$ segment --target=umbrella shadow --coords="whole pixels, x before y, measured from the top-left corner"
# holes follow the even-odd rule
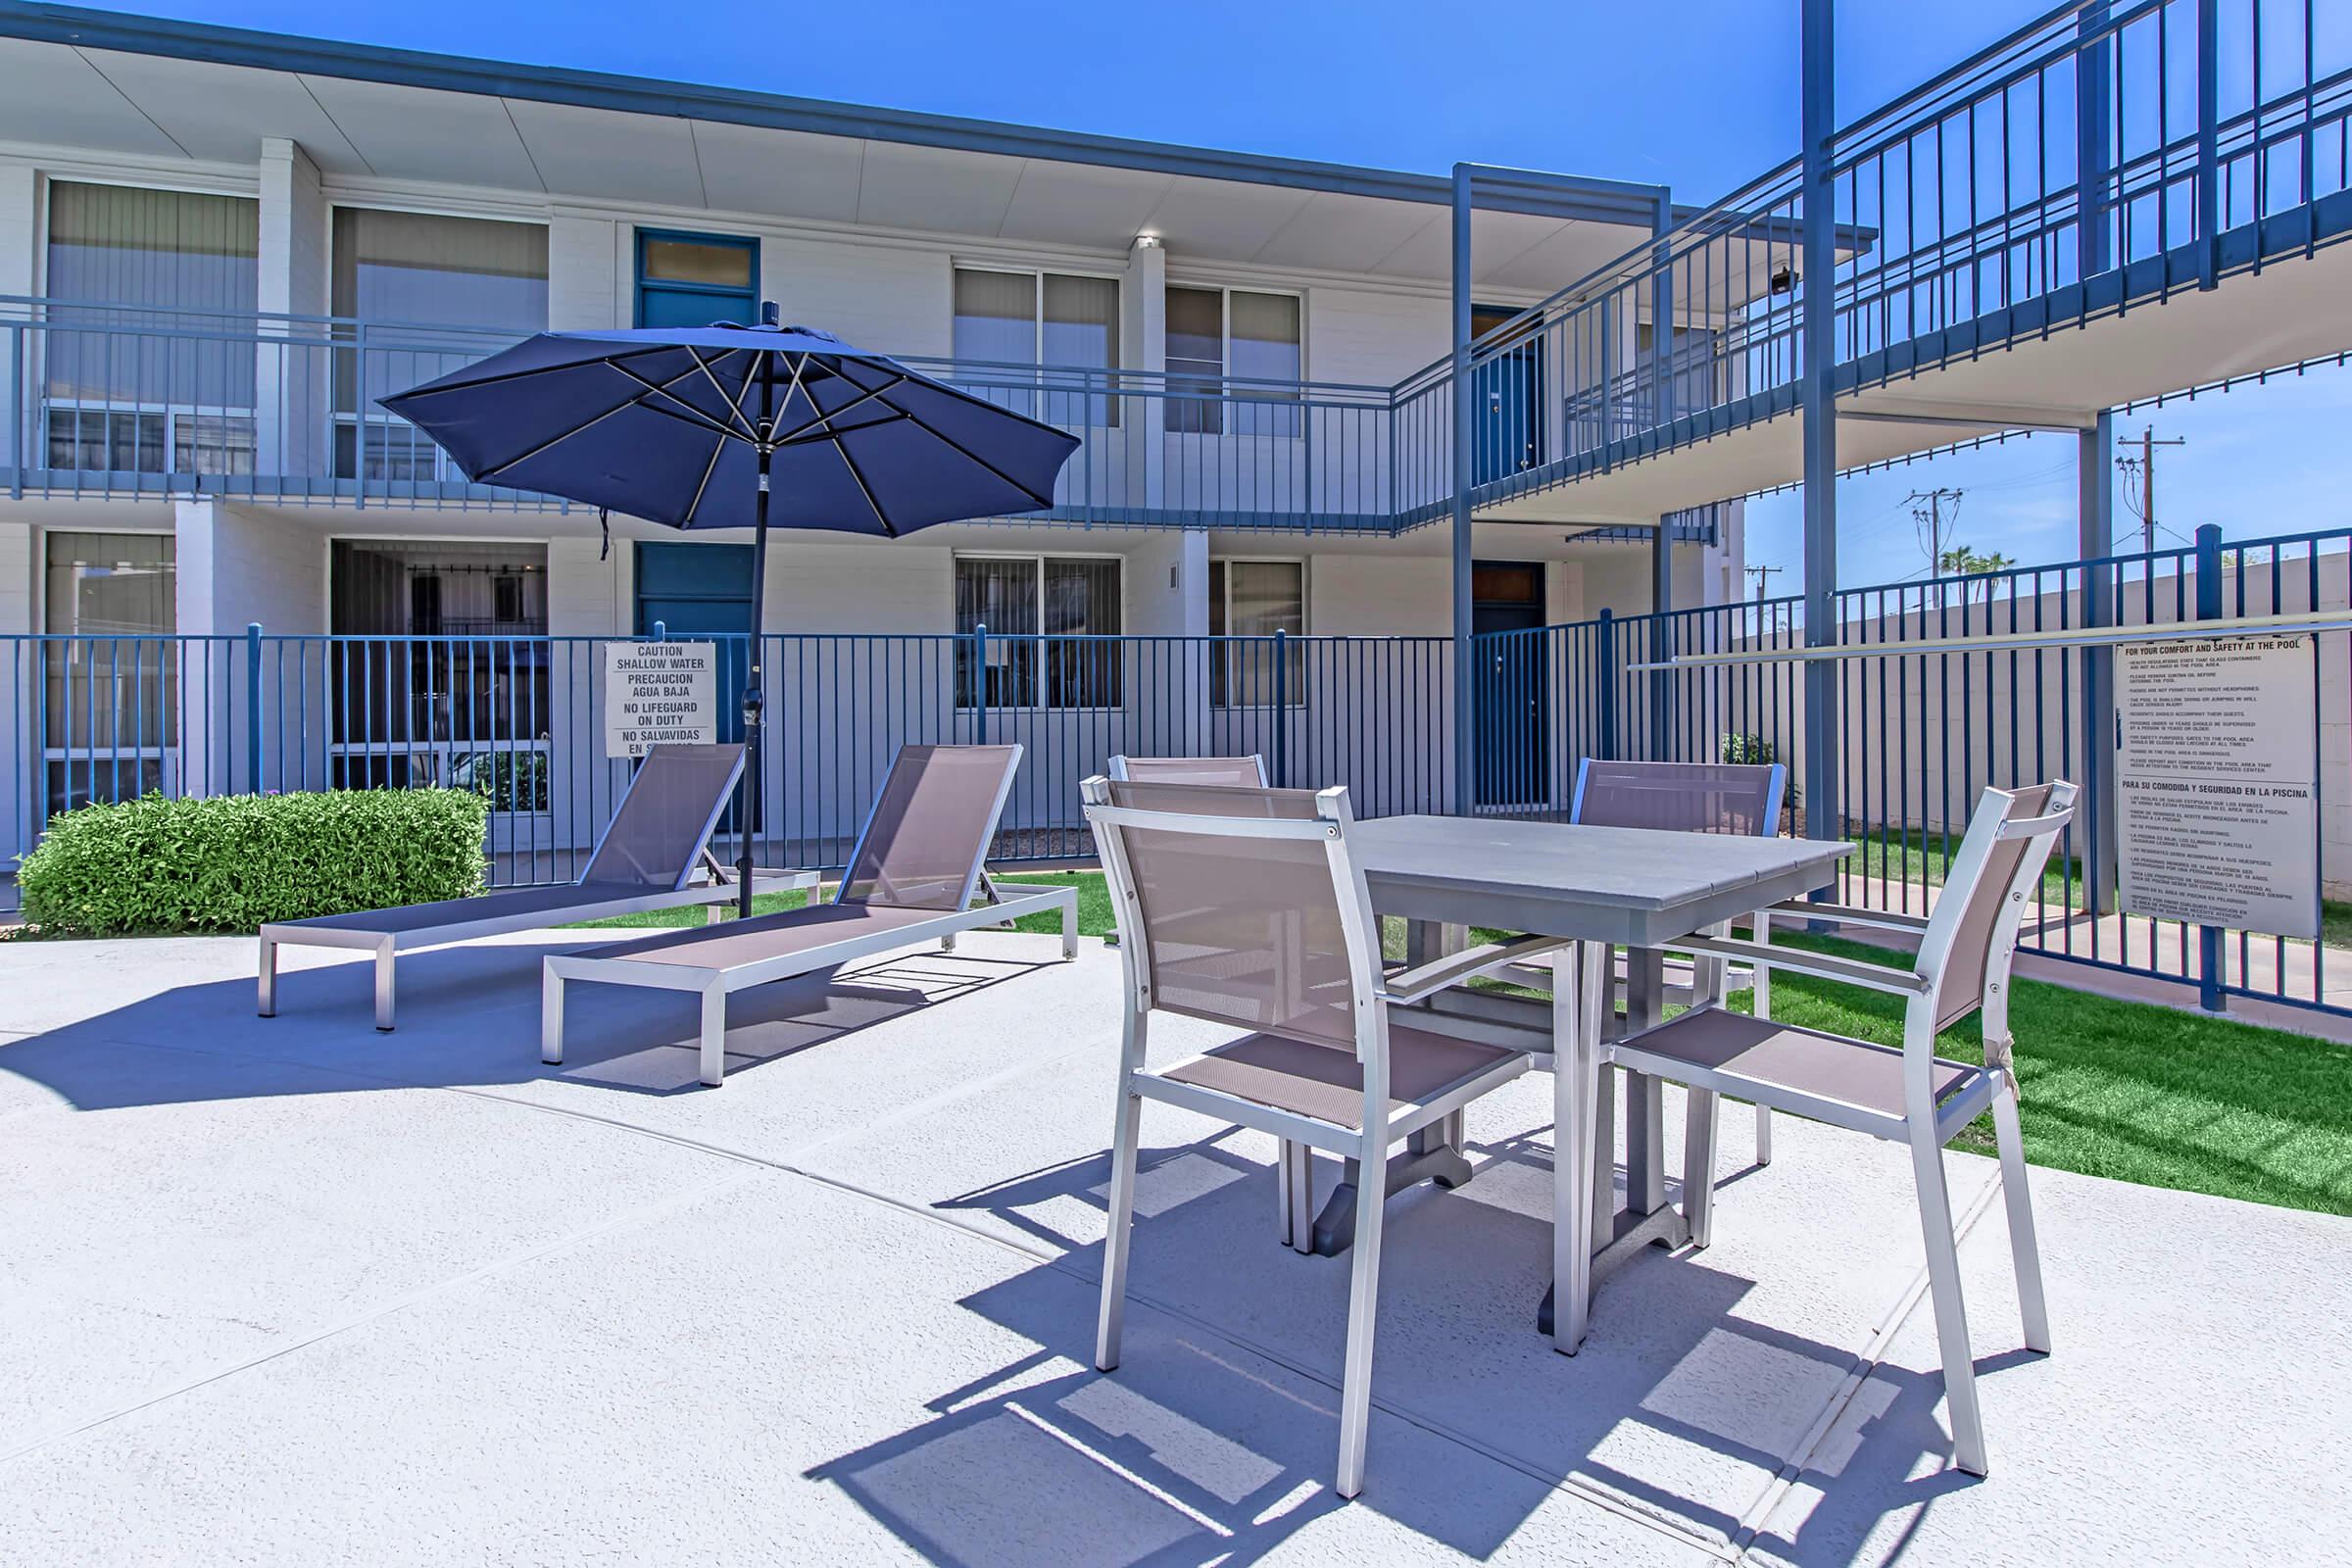
[[[539,975],[544,956],[581,950],[581,942],[550,940],[420,951],[401,957],[399,1028],[387,1034],[371,1027],[372,964],[365,958],[281,972],[277,1017],[257,1017],[252,979],[185,984],[0,1044],[0,1071],[40,1085],[80,1110],[385,1088],[497,1087],[558,1081],[655,1098],[698,1093],[698,1002],[692,995],[577,982],[568,989],[564,1064],[539,1062]],[[990,955],[968,942],[954,954],[923,950],[865,960],[739,993],[730,999],[727,1060],[729,1077],[1021,977],[1050,963]]]

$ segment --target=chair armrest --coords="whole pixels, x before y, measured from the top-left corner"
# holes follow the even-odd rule
[[[1492,970],[1532,958],[1570,944],[1564,939],[1548,937],[1520,937],[1509,942],[1481,945],[1409,969],[1387,974],[1377,995],[1382,1001],[1395,1004],[1409,1004]]]
[[[1772,906],[1765,912],[1775,917],[1859,926],[1917,934],[1924,933],[1930,924],[1929,917],[1858,906],[1811,903],[1799,900]]]
[[[1747,941],[1694,936],[1675,940],[1672,948],[1698,956],[1747,960],[1761,969],[1797,973],[1905,996],[1924,996],[1930,991],[1930,980],[1914,972],[1780,946],[1770,946]]]

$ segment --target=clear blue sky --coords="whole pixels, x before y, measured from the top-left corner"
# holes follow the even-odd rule
[[[1007,0],[986,7],[919,0],[855,5],[580,0],[406,0],[401,6],[319,6],[316,0],[150,1],[126,9],[239,25],[526,62],[618,72],[1249,151],[1437,172],[1463,159],[1672,184],[1680,200],[1711,202],[1794,153],[1797,139],[1796,0],[1680,0],[1672,6],[1490,0],[1469,27],[1459,7],[1394,0],[1206,0],[1152,8]],[[2336,370],[2149,413],[2159,435],[2189,438],[2160,455],[2159,519],[2180,538],[2210,520],[2237,538],[2302,531],[2344,519],[2336,469],[2352,401],[2352,377]],[[1903,496],[1937,485],[1963,488],[1956,537],[1976,549],[2033,563],[2074,554],[2075,441],[2043,435],[1848,480],[1840,487],[1841,579],[1854,585],[1912,576],[1927,564]],[[2042,11],[2044,0],[1848,0],[1838,9],[1839,121],[1901,92]],[[1750,505],[1750,563],[1793,567],[1798,561],[1796,497],[1783,494]],[[1794,570],[1771,580],[1774,593],[1794,589]],[[2118,530],[2137,526],[2119,506]]]

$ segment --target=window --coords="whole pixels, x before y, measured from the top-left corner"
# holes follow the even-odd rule
[[[335,354],[336,473],[342,477],[401,480],[453,479],[433,442],[373,407],[376,398],[457,368],[547,325],[547,229],[538,224],[369,209],[336,208],[333,215],[331,269],[333,313],[368,321],[368,348]]]
[[[988,631],[985,668],[974,669],[975,647],[966,639],[956,649],[958,707],[1110,708],[1122,701],[1119,645],[1083,639],[1115,636],[1122,630],[1119,561],[1105,558],[960,557],[956,562],[956,630],[966,638],[980,625]]]
[[[1279,631],[1295,638],[1304,633],[1305,566],[1301,561],[1211,560],[1208,565],[1208,625],[1212,638],[1238,640],[1212,642],[1209,663],[1213,707],[1267,706],[1277,701],[1273,635]],[[1284,650],[1282,702],[1288,707],[1304,703],[1304,647],[1295,642]]]
[[[1166,427],[1171,433],[1297,436],[1300,429],[1298,383],[1302,375],[1301,300],[1297,296],[1191,286],[1170,286],[1166,293],[1165,351],[1171,393],[1196,392],[1199,396],[1170,398]]]
[[[175,759],[178,658],[170,637],[175,629],[175,543],[169,535],[50,531],[44,539],[45,594],[44,628],[58,639],[42,645],[46,696],[43,739],[48,809],[53,812],[99,801],[133,799],[151,789],[171,789]]]
[[[251,337],[258,297],[258,203],[248,198],[59,181],[50,186],[46,281],[51,328],[43,334],[47,458],[52,468],[248,475],[253,471],[256,359]]]
[[[953,357],[985,364],[957,373],[972,391],[996,403],[1062,426],[1117,427],[1119,420],[1118,399],[1106,395],[1113,382],[1105,373],[1119,363],[1119,285],[1116,279],[1057,273],[1016,272],[957,268],[955,272]],[[1003,367],[1044,367],[1042,373]]]
[[[637,234],[637,299],[634,321],[638,327],[700,326],[722,320],[751,324],[757,320],[758,241],[748,238],[642,230]]]

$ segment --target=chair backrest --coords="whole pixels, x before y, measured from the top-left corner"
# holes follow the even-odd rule
[[[746,761],[742,744],[655,745],[641,761],[578,881],[633,884],[655,891],[677,891],[687,885],[700,854],[714,829]]]
[[[1920,948],[1917,971],[1935,980],[1934,1014],[1937,1031],[1950,1026],[1987,1003],[1997,985],[2003,993],[2001,1017],[1985,1019],[1987,1037],[2006,1035],[2005,982],[2024,911],[2039,882],[2056,840],[2071,819],[2077,787],[2062,780],[2008,790],[1985,789],[1950,864]]]
[[[1116,754],[1108,759],[1109,778],[1115,782],[1155,782],[1265,788],[1268,784],[1262,758],[1257,755],[1199,758],[1150,758]]]
[[[960,911],[970,905],[1024,749],[1019,744],[976,746],[909,745],[900,748],[851,856],[835,903]]]
[[[1780,763],[1723,763],[1605,760],[1587,759],[1579,769],[1570,821],[1590,825],[1761,836],[1776,832],[1786,781],[1786,768]]]
[[[1344,788],[1320,792],[1096,779],[1083,786],[1120,927],[1121,951],[1140,993],[1156,1008],[1356,1052],[1373,1065],[1363,1042],[1380,1039],[1379,1008],[1363,1004],[1379,982],[1378,939],[1367,891],[1346,849],[1352,821]]]

